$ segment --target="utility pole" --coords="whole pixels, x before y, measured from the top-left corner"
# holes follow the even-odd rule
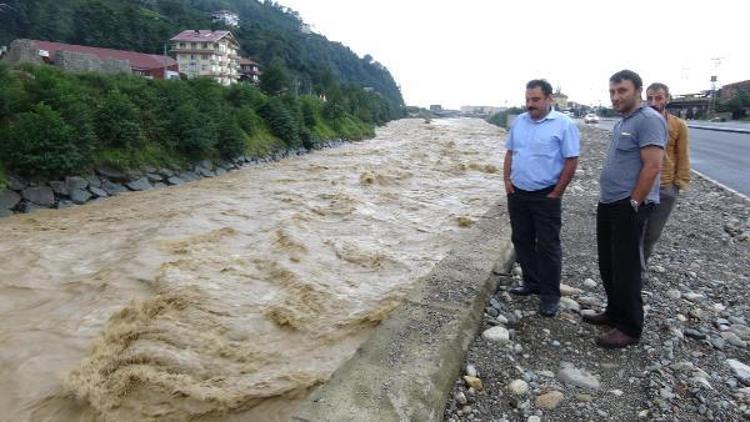
[[[712,75],[710,76],[711,88],[711,95],[709,99],[709,103],[707,115],[707,119],[710,119],[713,115],[715,110],[716,102],[717,87],[718,75],[719,68],[723,57],[717,57],[711,59],[713,64],[712,69]]]

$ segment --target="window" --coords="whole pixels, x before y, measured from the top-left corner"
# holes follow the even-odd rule
[[[195,58],[196,58],[194,54],[191,54],[190,57],[191,60],[195,60]]]
[[[207,49],[208,47],[207,48],[207,43],[202,43],[202,49]]]

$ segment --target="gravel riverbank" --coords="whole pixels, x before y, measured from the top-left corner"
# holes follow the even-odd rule
[[[595,208],[599,189],[598,180],[611,132],[585,126],[582,130],[582,156],[577,173],[563,200],[563,282],[565,286],[560,315],[551,319],[536,315],[536,299],[511,297],[507,292],[520,278],[520,268],[514,267],[513,274],[497,275],[498,289],[487,305],[481,327],[468,352],[463,372],[458,377],[444,413],[445,421],[475,421],[686,420],[750,420],[750,288],[750,203],[698,177],[681,196],[650,263],[643,295],[647,321],[640,344],[621,350],[603,350],[593,343],[601,329],[581,322],[581,313],[602,310],[607,302],[598,272],[595,233]]]

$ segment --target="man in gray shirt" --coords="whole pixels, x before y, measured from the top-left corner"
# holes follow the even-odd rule
[[[623,117],[613,128],[613,138],[608,150],[607,157],[600,179],[600,196],[597,211],[597,241],[600,273],[607,296],[607,307],[604,313],[584,316],[584,322],[612,327],[609,331],[597,338],[597,344],[606,348],[620,348],[638,342],[643,329],[643,315],[641,266],[644,226],[650,212],[659,201],[659,178],[667,135],[666,122],[660,114],[641,102],[642,82],[638,74],[628,69],[613,74],[610,80],[610,95],[613,107]]]

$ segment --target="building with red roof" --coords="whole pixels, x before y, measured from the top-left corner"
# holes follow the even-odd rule
[[[19,39],[12,42],[7,56],[16,62],[24,61],[53,64],[69,71],[98,71],[107,73],[128,72],[156,79],[162,79],[179,76],[177,62],[172,58],[168,56],[105,48],[68,44],[48,41]]]

